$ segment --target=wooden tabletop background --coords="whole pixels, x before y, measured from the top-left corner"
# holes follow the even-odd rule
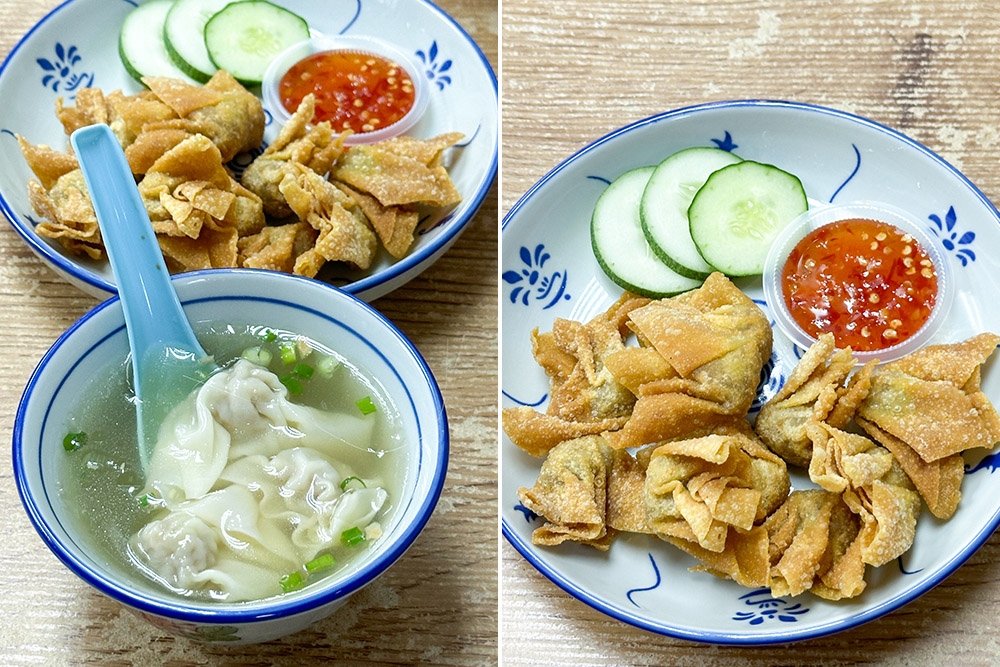
[[[703,102],[736,99],[781,99],[829,106],[873,119],[917,139],[958,168],[995,202],[1000,201],[1000,166],[997,162],[1000,122],[1000,26],[995,7],[986,3],[894,0],[780,0],[768,3],[751,0],[503,0],[501,14],[502,214],[555,165],[609,131],[656,113]],[[813,641],[755,649],[709,646],[664,637],[623,624],[570,597],[533,568],[506,541],[501,545],[501,657],[504,665],[755,665],[826,664],[951,665],[1000,664],[1000,537],[995,536],[948,579],[916,601],[884,617],[847,632]]]
[[[495,186],[459,240],[436,264],[406,286],[373,302],[410,338],[425,357],[442,390],[451,427],[451,458],[446,482],[437,510],[411,548],[388,572],[350,599],[344,608],[312,628],[284,639],[246,648],[201,644],[163,634],[84,584],[55,559],[32,528],[18,498],[12,474],[10,446],[14,416],[22,389],[39,359],[58,336],[98,301],[65,283],[33,255],[8,223],[0,229],[0,439],[0,530],[0,663],[3,667],[79,665],[126,666],[281,665],[344,664],[355,665],[488,665],[497,663],[497,540],[496,536],[497,238],[497,197]],[[469,32],[497,71],[498,53],[498,6],[489,0],[437,0],[437,4]],[[37,21],[59,4],[59,0],[0,0],[0,59],[4,57]]]

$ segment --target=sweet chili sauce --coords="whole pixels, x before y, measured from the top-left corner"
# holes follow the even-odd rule
[[[924,248],[908,233],[891,224],[867,219],[847,219],[822,226],[812,231],[796,245],[783,267],[782,280],[785,301],[794,320],[813,338],[824,332],[833,332],[838,347],[850,346],[855,351],[879,350],[901,343],[919,330],[931,315],[938,293],[938,279],[935,266]]]
[[[374,54],[342,50],[315,53],[297,62],[279,81],[278,92],[282,105],[292,113],[307,94],[314,93],[316,100],[314,122],[330,121],[332,128],[338,132],[350,129],[356,133],[372,132],[394,124],[407,114],[415,103],[415,88],[410,76],[398,63]]]

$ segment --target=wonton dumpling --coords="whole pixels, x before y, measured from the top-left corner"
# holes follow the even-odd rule
[[[1000,341],[1000,335],[985,333],[959,343],[927,346],[879,368],[873,373],[870,393],[858,409],[858,416],[910,447],[926,462],[930,463],[969,449],[980,447],[991,448],[1000,441],[1000,418],[990,400],[980,389],[980,369]]]
[[[772,334],[768,319],[758,306],[721,273],[713,273],[700,288],[671,298],[652,302],[630,311],[628,323],[643,346],[655,350],[675,372],[671,376],[646,382],[637,387],[639,397],[624,428],[604,435],[614,448],[634,447],[662,440],[685,437],[715,426],[736,424],[743,420],[754,398],[762,369],[771,352]]]
[[[856,365],[850,348],[836,350],[833,334],[822,334],[805,353],[779,392],[762,406],[755,423],[755,431],[768,447],[792,465],[809,467],[812,445],[806,429],[811,422],[822,421],[840,429],[849,422],[859,402],[868,391],[867,380],[875,364],[868,365],[848,381],[848,377]]]
[[[288,402],[286,388],[272,372],[242,359],[212,376],[163,422],[147,476],[147,488],[160,507],[132,541],[131,548],[155,574],[174,587],[186,590],[208,589],[213,597],[230,601],[257,599],[280,593],[279,578],[307,563],[351,527],[368,528],[389,497],[378,478],[341,488],[343,480],[356,476],[357,462],[370,455],[373,420],[320,410]]]
[[[161,497],[170,498],[175,487],[188,498],[203,496],[212,489],[229,460],[254,454],[274,455],[285,448],[297,446],[311,447],[340,459],[353,460],[358,451],[365,451],[371,438],[372,421],[334,413],[326,413],[288,401],[286,388],[274,374],[241,358],[231,367],[210,377],[203,386],[169,414],[161,426],[147,476],[147,486],[158,491]]]

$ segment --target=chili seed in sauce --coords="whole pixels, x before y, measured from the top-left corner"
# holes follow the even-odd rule
[[[279,81],[278,92],[282,105],[293,113],[307,94],[314,93],[316,104],[313,122],[329,121],[334,131],[351,130],[356,133],[370,132],[390,126],[404,117],[415,104],[415,88],[409,74],[395,62],[374,54],[340,50],[315,53],[297,62]]]
[[[938,279],[933,261],[917,240],[903,230],[884,222],[862,219],[848,219],[822,226],[812,231],[797,244],[784,264],[782,275],[784,299],[794,320],[811,336],[832,332],[839,348],[849,346],[856,351],[875,351],[901,343],[918,331],[930,317],[938,295]]]

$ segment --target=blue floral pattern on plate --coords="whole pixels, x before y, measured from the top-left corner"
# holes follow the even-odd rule
[[[54,48],[54,58],[39,57],[35,60],[43,73],[41,80],[42,85],[57,93],[71,93],[83,88],[91,86],[94,80],[94,73],[89,71],[81,71],[78,67],[83,59],[76,45],[71,45],[67,47],[61,42],[56,42]]]
[[[881,125],[835,110],[783,102],[738,101],[701,105],[654,116],[601,137],[553,169],[513,206],[502,222],[502,394],[505,405],[528,405],[524,398],[543,397],[530,405],[544,412],[549,380],[531,359],[529,330],[547,331],[556,316],[584,321],[606,308],[622,291],[603,275],[590,253],[588,216],[610,177],[634,167],[653,164],[675,151],[693,145],[712,145],[798,174],[813,201],[842,202],[870,199],[904,207],[925,218],[929,230],[937,234],[955,263],[955,281],[962,297],[955,301],[947,335],[957,340],[985,329],[1000,332],[1000,311],[987,306],[1000,291],[1000,260],[985,249],[1000,245],[1000,213],[967,179],[922,146]],[[1000,492],[992,474],[1000,465],[1000,452],[967,460],[963,503],[950,522],[919,521],[916,546],[893,566],[882,566],[861,597],[844,606],[808,594],[786,599],[686,570],[697,562],[655,537],[635,535],[617,539],[607,553],[578,546],[546,548],[531,544],[531,533],[544,519],[531,514],[517,501],[517,487],[533,485],[540,462],[503,440],[501,491],[504,535],[529,562],[571,595],[614,618],[662,634],[704,642],[757,645],[812,638],[849,628],[899,607],[941,581],[1000,525]],[[777,334],[772,355],[762,372],[754,410],[779,388],[804,351]],[[566,292],[575,294],[573,303],[537,298],[542,278],[570,269]],[[983,378],[986,394],[1000,404],[1000,378],[995,369]],[[759,284],[743,279],[739,285],[767,311]],[[792,471],[794,488],[813,486],[803,471]],[[935,188],[914,188],[913,183],[935,183]]]

